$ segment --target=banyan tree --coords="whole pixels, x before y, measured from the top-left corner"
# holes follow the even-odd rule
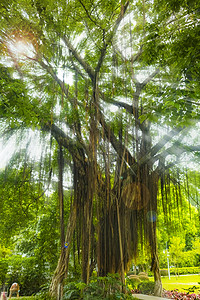
[[[125,272],[129,270],[131,260],[139,255],[138,244],[149,245],[151,253],[151,267],[154,274],[156,295],[161,295],[162,288],[157,249],[156,227],[157,197],[159,189],[167,195],[166,177],[169,181],[169,170],[181,162],[181,156],[187,152],[195,152],[200,150],[185,139],[198,113],[194,88],[196,81],[190,76],[195,76],[191,65],[191,75],[187,66],[176,67],[175,48],[170,42],[173,37],[179,39],[177,20],[171,20],[170,10],[158,27],[159,14],[152,11],[152,1],[126,1],[42,0],[17,1],[1,3],[1,54],[8,63],[2,67],[1,88],[1,117],[15,128],[33,126],[44,133],[50,133],[52,139],[57,142],[59,171],[59,187],[61,238],[61,253],[50,287],[51,294],[56,295],[68,273],[68,265],[70,252],[75,250],[80,260],[82,271],[82,280],[87,284],[94,267],[100,277],[110,273],[119,273],[123,283]],[[73,198],[68,221],[65,229],[63,217],[63,175],[65,164],[69,164],[73,180]],[[184,28],[188,20],[180,18],[184,10],[177,11],[179,26]],[[161,196],[164,208],[169,198]],[[165,38],[166,46],[161,43]]]

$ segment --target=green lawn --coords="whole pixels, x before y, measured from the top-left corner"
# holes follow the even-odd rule
[[[174,275],[170,277],[170,281],[168,277],[162,277],[162,280],[163,288],[167,290],[172,290],[177,289],[180,291],[186,291],[183,289],[187,289],[190,288],[194,286],[196,286],[199,288],[194,292],[196,293],[200,293],[200,275],[186,275],[174,276]]]

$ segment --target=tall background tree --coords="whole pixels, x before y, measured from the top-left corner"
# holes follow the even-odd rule
[[[63,280],[67,275],[70,250],[77,254],[77,260],[81,262],[83,282],[87,283],[95,266],[99,275],[104,276],[108,273],[119,272],[124,283],[124,273],[129,267],[132,258],[138,256],[138,244],[149,244],[151,255],[151,265],[155,281],[155,295],[161,295],[162,287],[159,266],[156,231],[157,201],[161,199],[165,215],[171,214],[168,204],[170,191],[167,187],[171,181],[175,184],[177,193],[176,204],[181,206],[181,194],[178,189],[180,181],[179,173],[169,171],[179,164],[186,153],[198,153],[199,149],[197,135],[195,141],[190,137],[195,125],[198,130],[198,95],[197,80],[198,76],[195,64],[189,66],[188,60],[197,61],[199,42],[195,43],[195,50],[184,43],[188,34],[195,38],[198,30],[198,9],[194,1],[191,7],[185,3],[165,9],[165,2],[109,1],[61,1],[20,0],[2,2],[0,8],[1,16],[1,78],[0,82],[1,102],[0,109],[3,132],[11,134],[30,128],[40,131],[47,136],[56,154],[59,173],[59,192],[61,235],[61,249],[59,261],[53,277],[50,289],[52,295],[56,295],[62,286]],[[73,194],[66,228],[64,228],[63,185],[64,171],[71,173],[73,180]],[[179,42],[188,54],[185,64],[177,64],[177,46]],[[41,161],[43,171],[50,171],[52,167],[46,168],[45,161]],[[157,197],[160,183],[162,198]],[[184,56],[184,51],[179,53],[181,63]],[[187,171],[182,176],[187,179]],[[65,249],[64,243],[69,244]]]

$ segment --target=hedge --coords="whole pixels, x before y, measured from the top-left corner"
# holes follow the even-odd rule
[[[174,268],[170,268],[170,274],[173,275],[180,274],[178,275],[193,274],[199,274],[200,272],[200,267],[187,267],[177,268],[179,269],[172,267]],[[161,269],[163,270],[159,270],[161,271],[161,275],[163,276],[167,276],[168,274],[168,270],[166,269]]]

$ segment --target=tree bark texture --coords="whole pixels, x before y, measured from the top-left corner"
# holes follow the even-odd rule
[[[60,284],[61,286],[63,285],[63,281],[66,276],[68,268],[69,253],[70,249],[70,244],[72,240],[74,230],[76,225],[77,211],[77,206],[74,204],[71,210],[71,211],[68,222],[65,240],[69,245],[68,247],[63,249],[61,252],[57,266],[52,279],[51,281],[50,290],[49,289],[50,293],[54,298],[58,295],[58,291]]]

